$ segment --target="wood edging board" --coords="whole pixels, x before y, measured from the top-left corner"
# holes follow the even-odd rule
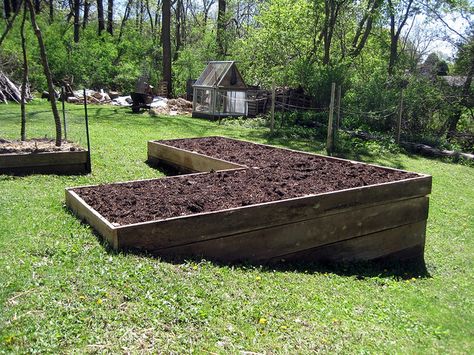
[[[65,152],[59,151],[57,152],[23,153],[16,153],[0,154],[0,173],[28,173],[32,172],[47,173],[87,173],[88,151],[71,151]]]
[[[329,160],[338,161],[350,162],[354,164],[360,164],[374,167],[386,170],[415,174],[426,177],[431,177],[431,175],[415,172],[405,170],[396,168],[388,167],[371,163],[367,163],[358,161],[330,156],[309,152],[297,150],[285,147],[278,146],[274,146],[267,144],[259,143],[221,136],[210,136],[206,137],[195,137],[185,138],[171,139],[168,141],[187,139],[212,138],[221,138],[238,142],[250,143],[256,145],[274,149],[278,149],[301,154],[313,156]],[[155,140],[150,141],[151,142],[166,145]],[[187,152],[191,152],[187,150],[173,147],[173,148],[181,150]],[[193,152],[194,153],[198,154],[200,153]]]
[[[157,159],[166,163],[170,163],[178,167],[180,167],[190,171],[196,172],[217,171],[233,169],[239,169],[246,168],[246,166],[234,163],[220,159],[208,156],[196,152],[188,151],[152,141],[148,141],[148,160],[151,161]]]
[[[393,248],[389,250],[379,246],[378,251],[394,253],[404,249],[424,250],[424,233],[428,214],[428,196],[431,191],[432,177],[422,173],[417,176],[407,179],[258,204],[164,219],[124,225],[113,225],[82,200],[73,190],[82,187],[66,188],[66,204],[76,215],[85,220],[96,230],[105,237],[114,249],[129,249],[150,251],[161,256],[191,255],[202,256],[215,260],[230,261],[242,260],[257,261],[270,260],[281,256],[302,255],[308,250],[328,250],[319,248],[332,246],[341,259],[348,257],[343,253],[350,245],[365,245],[363,240],[371,240],[377,235],[392,242]],[[186,161],[187,167],[204,169],[191,161],[195,158],[201,159],[201,154],[165,145],[164,151],[171,154],[171,160],[178,163]],[[370,253],[354,252],[355,258],[378,257],[377,249]],[[412,231],[413,236],[401,237],[397,248],[395,239],[405,231]],[[186,178],[191,175],[164,177],[166,178]],[[158,143],[151,141],[147,145],[153,147]],[[179,157],[176,161],[173,155],[176,150]],[[236,164],[239,170],[246,167]],[[374,165],[385,169],[403,171]],[[300,240],[294,240],[296,235],[300,235]],[[327,159],[343,159],[320,156]],[[422,234],[419,229],[424,225]],[[206,174],[202,172],[190,175]],[[312,155],[316,154],[294,151]],[[230,172],[236,169],[225,169]],[[122,182],[113,184],[131,183]],[[139,180],[149,181],[154,179]]]
[[[386,260],[393,259],[399,261],[406,259],[414,259],[423,257],[426,233],[426,220],[413,223],[407,224],[402,226],[333,243],[301,251],[283,255],[273,258],[273,262],[287,261],[310,262],[316,260],[320,262],[343,262],[375,260],[383,257]]]
[[[135,248],[152,251],[157,254],[170,257],[183,256],[206,257],[221,261],[263,261],[283,255],[302,251],[342,241],[376,233],[382,233],[409,224],[425,221],[428,214],[428,197],[420,197],[414,199],[404,200],[394,203],[379,205],[347,211],[340,213],[282,225],[277,225],[237,234],[229,234],[219,238],[203,240],[167,248],[153,248],[153,245],[142,245],[135,243],[123,246],[126,248]],[[134,238],[129,235],[124,241]],[[414,244],[418,244],[421,240],[416,240]]]

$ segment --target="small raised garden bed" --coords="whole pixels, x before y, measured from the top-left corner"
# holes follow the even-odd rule
[[[90,172],[90,165],[88,152],[77,145],[70,142],[64,141],[60,147],[56,147],[54,140],[44,139],[33,139],[25,141],[17,141],[0,139],[0,174],[25,174],[36,173],[59,174],[84,174]]]
[[[310,261],[334,261],[367,260],[382,258],[423,258],[426,224],[428,213],[428,195],[431,190],[431,176],[247,142],[220,137],[148,142],[148,158],[151,163],[160,163],[199,173],[156,179],[66,189],[66,204],[75,213],[94,227],[116,249],[132,249],[145,250],[164,257],[204,257],[210,260],[263,262],[285,260]]]

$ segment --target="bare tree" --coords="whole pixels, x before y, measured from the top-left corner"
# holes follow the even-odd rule
[[[28,83],[28,65],[26,44],[25,31],[25,25],[27,14],[27,5],[25,1],[24,6],[23,17],[20,30],[22,51],[23,57],[23,72],[21,92],[21,98],[20,102],[21,110],[21,129],[20,136],[22,141],[26,141],[26,91]]]
[[[40,51],[40,56],[43,68],[44,74],[47,80],[49,97],[54,118],[55,125],[56,131],[56,135],[55,140],[56,146],[61,146],[61,123],[59,115],[57,108],[56,99],[52,78],[44,43],[41,31],[37,24],[35,11],[31,0],[26,0],[28,5],[30,14],[31,22],[34,32],[37,38],[38,44]]]

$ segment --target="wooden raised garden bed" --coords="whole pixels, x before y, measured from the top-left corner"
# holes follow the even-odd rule
[[[85,220],[116,249],[144,250],[163,257],[177,258],[198,257],[227,262],[239,261],[262,262],[286,260],[307,261],[346,261],[394,258],[399,260],[423,257],[429,194],[431,190],[431,176],[301,152],[219,137],[210,138],[148,142],[148,158],[150,162],[170,165],[188,171],[202,171],[198,173],[166,178],[66,189],[66,204],[76,215]]]
[[[88,152],[73,143],[64,141],[62,147],[56,147],[53,140],[43,139],[33,139],[26,141],[9,141],[0,139],[0,174],[28,174],[35,173],[58,174],[82,174],[90,172],[90,162]]]

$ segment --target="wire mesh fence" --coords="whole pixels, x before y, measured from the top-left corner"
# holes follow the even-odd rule
[[[62,103],[58,102],[61,130],[61,141],[71,143],[84,150],[88,150],[87,128],[84,110],[83,106],[77,106],[67,105],[63,107]],[[45,109],[44,101],[36,100],[26,104],[26,114],[25,131],[27,140],[36,139],[49,140],[54,141],[56,137],[56,126],[53,114],[51,109]],[[0,139],[12,141],[21,139],[21,110],[19,105],[10,105],[7,110],[5,108],[0,116]]]

